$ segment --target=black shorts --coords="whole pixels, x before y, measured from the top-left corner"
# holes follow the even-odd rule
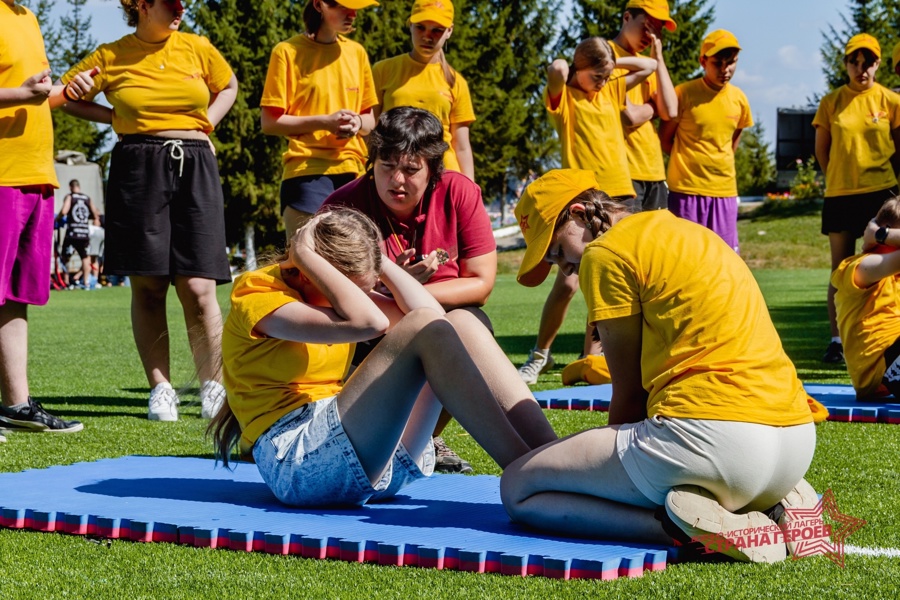
[[[667,209],[668,205],[668,188],[665,181],[649,181],[631,180],[636,193],[636,197],[640,204],[640,210],[645,211],[649,211],[663,209]]]
[[[88,255],[88,248],[90,241],[89,239],[81,239],[66,237],[65,236],[61,252],[61,257],[63,264],[67,263],[73,254],[77,253],[83,261]]]
[[[283,180],[280,189],[280,211],[283,216],[287,207],[310,214],[315,214],[329,195],[339,188],[355,180],[358,176],[355,172],[335,175],[318,175],[302,176]]]
[[[829,197],[824,199],[821,233],[826,235],[832,233],[849,232],[855,239],[862,237],[868,222],[874,218],[884,202],[898,193],[897,186],[888,189],[860,194]]]
[[[216,158],[205,140],[177,140],[145,135],[127,135],[115,145],[112,152],[106,209],[105,272],[112,275],[201,277],[221,283],[231,283],[231,276],[226,251],[223,195]]]

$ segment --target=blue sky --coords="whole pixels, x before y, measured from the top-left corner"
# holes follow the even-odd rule
[[[825,81],[822,73],[819,49],[822,43],[822,32],[831,24],[840,29],[840,14],[848,12],[848,0],[714,0],[709,4],[715,7],[716,17],[712,28],[728,29],[736,35],[743,48],[734,83],[744,90],[750,102],[755,119],[762,121],[766,129],[766,138],[774,145],[777,107],[805,106],[808,98],[825,91]],[[131,32],[122,19],[119,3],[115,0],[89,0],[86,8],[93,20],[93,36],[100,42],[111,41]],[[63,8],[66,3],[57,0]]]

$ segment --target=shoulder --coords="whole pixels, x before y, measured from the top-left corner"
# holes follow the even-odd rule
[[[474,202],[481,202],[481,188],[467,176],[457,171],[453,171],[445,170],[435,188],[435,194],[441,195],[445,197],[455,204],[466,204]]]
[[[233,298],[238,298],[253,293],[276,291],[280,292],[290,290],[290,289],[280,276],[280,267],[277,263],[269,266],[246,272],[238,276],[234,281],[232,293]]]
[[[746,94],[738,87],[730,83],[729,83],[727,87],[728,93],[729,96],[743,103],[749,104]]]
[[[337,41],[338,43],[344,51],[349,51],[364,56],[368,61],[368,55],[365,49],[361,44],[342,35],[337,35]]]

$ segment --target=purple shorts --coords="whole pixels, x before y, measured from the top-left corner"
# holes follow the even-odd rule
[[[668,195],[668,209],[675,215],[706,227],[716,233],[732,248],[739,253],[738,233],[737,229],[738,203],[737,197],[716,197],[686,194],[670,191]]]
[[[0,186],[0,205],[4,215],[0,222],[0,305],[12,301],[24,304],[45,305],[49,298],[54,210],[53,188],[49,186],[8,187]]]

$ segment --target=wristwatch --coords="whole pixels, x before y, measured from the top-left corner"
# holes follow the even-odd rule
[[[889,228],[885,227],[880,227],[876,232],[874,237],[876,242],[883,245],[886,244],[887,238],[889,232]]]

